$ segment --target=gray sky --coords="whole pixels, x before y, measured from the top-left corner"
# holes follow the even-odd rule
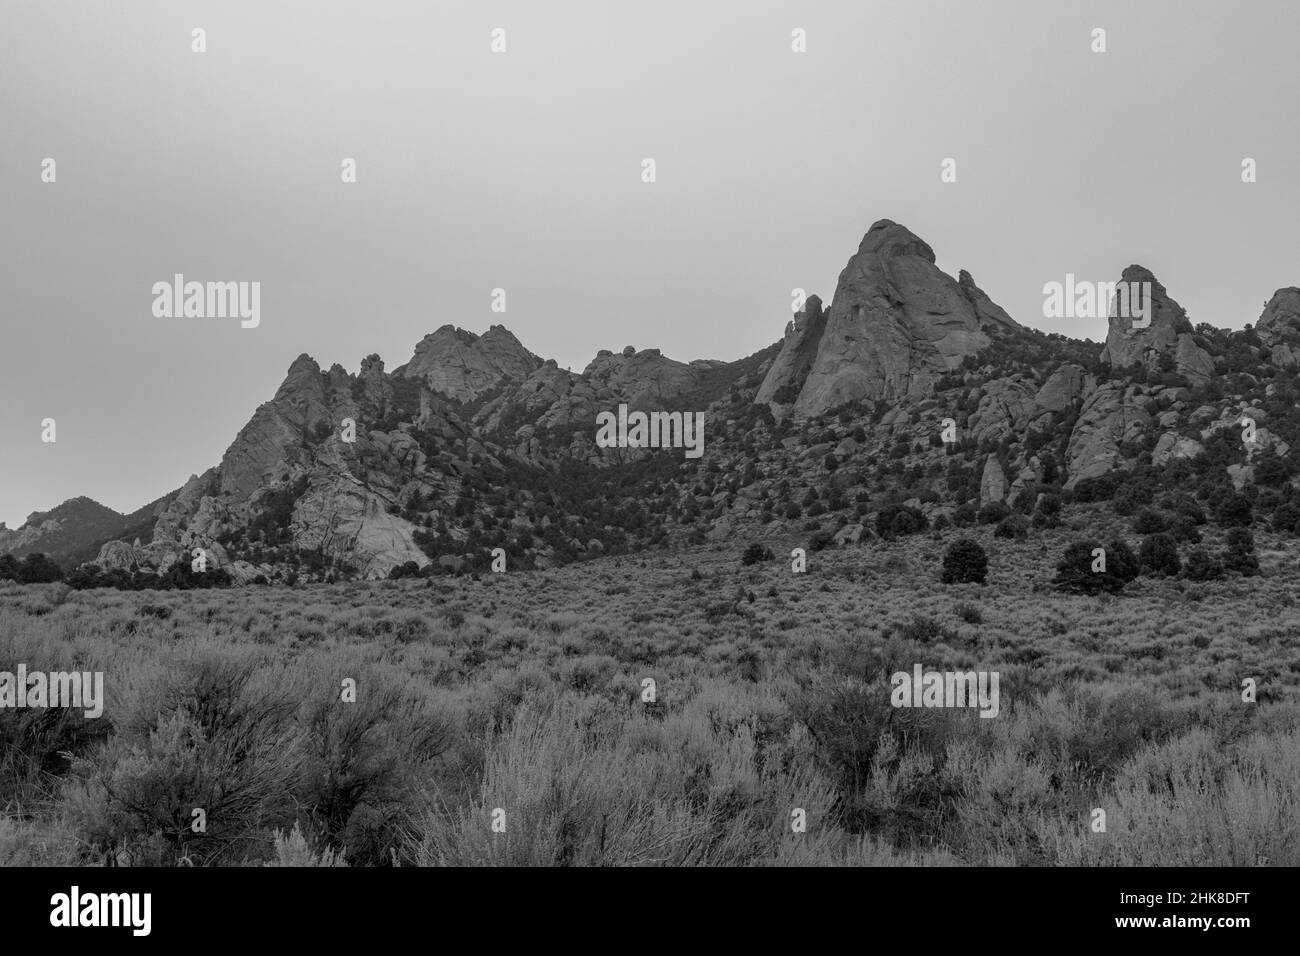
[[[1300,283],[1294,57],[1300,5],[1286,0],[1219,3],[1178,0],[1108,3],[726,0],[459,2],[6,0],[0,10],[0,455],[0,519],[16,528],[28,513],[82,494],[129,512],[213,464],[300,352],[354,370],[370,351],[399,366],[426,332],[448,322],[476,332],[501,322],[533,351],[579,371],[600,348],[658,347],[673,358],[740,358],[780,338],[796,286],[830,299],[837,274],[875,219],[894,218],[931,243],[945,271],[964,269],[1021,323],[1100,341],[1105,322],[1042,318],[1043,283],[1065,278],[1114,279],[1132,261],[1149,266],[1196,321],[1235,327],[1254,321],[1274,288]],[[261,326],[242,330],[237,319],[154,319],[151,286],[180,272],[195,280],[261,281]],[[358,160],[358,183],[340,183],[342,158]],[[42,418],[57,419],[58,443],[40,443]],[[1090,52],[1092,28],[1106,28],[1108,53]],[[489,52],[492,28],[506,29],[507,53]],[[1257,159],[1258,183],[1241,183],[1240,162]],[[508,312],[490,312],[492,288],[506,288]],[[957,159],[957,183],[940,183],[943,158]],[[191,53],[192,28],[207,29],[207,53]],[[793,28],[807,30],[808,53],[791,53]],[[642,158],[656,159],[658,182],[641,183]],[[57,183],[39,181],[44,157],[57,160]]]

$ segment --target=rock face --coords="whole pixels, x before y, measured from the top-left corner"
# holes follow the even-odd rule
[[[1003,501],[1006,495],[1006,480],[1003,470],[994,455],[989,455],[986,460],[980,484],[980,506],[993,502]]]
[[[1169,298],[1165,288],[1148,269],[1139,265],[1131,265],[1124,269],[1120,281],[1125,284],[1150,283],[1150,303],[1143,296],[1140,302],[1151,310],[1145,327],[1137,317],[1118,315],[1120,310],[1109,303],[1108,333],[1100,360],[1117,368],[1126,368],[1135,364],[1145,364],[1176,347],[1179,332],[1191,330],[1184,311],[1177,302]]]
[[[1265,344],[1271,346],[1283,338],[1288,332],[1300,338],[1300,287],[1287,287],[1276,291],[1267,303],[1254,328],[1259,337]]]
[[[424,338],[416,347],[413,357],[397,374],[422,380],[430,390],[462,403],[469,402],[505,380],[522,381],[543,364],[541,359],[524,348],[515,336],[502,326],[494,325],[481,336],[449,325],[445,325]]]
[[[387,511],[386,502],[354,478],[339,475],[312,483],[307,492],[295,503],[293,540],[296,547],[306,550],[318,550],[327,556],[346,559],[366,578],[383,577],[395,566],[411,561],[422,567],[430,561],[413,542],[414,525]]]
[[[1033,389],[1022,382],[1012,379],[1000,379],[989,383],[983,388],[977,409],[972,415],[968,424],[968,435],[978,441],[988,438],[999,439],[1006,435],[1023,433],[1036,407]]]
[[[1052,373],[1036,394],[1034,401],[1036,406],[1041,411],[1062,413],[1096,384],[1080,365],[1073,364],[1065,364]]]
[[[1205,383],[1214,372],[1213,360],[1194,340],[1191,326],[1182,307],[1168,295],[1165,288],[1148,269],[1139,265],[1131,265],[1122,272],[1121,283],[1139,285],[1149,282],[1150,302],[1142,295],[1138,302],[1147,306],[1149,324],[1139,325],[1142,320],[1134,316],[1119,315],[1119,308],[1112,308],[1109,316],[1107,338],[1101,354],[1101,361],[1119,369],[1141,364],[1150,371],[1158,371],[1162,355],[1173,355],[1176,369],[1194,385]]]
[[[681,396],[699,385],[705,368],[694,363],[688,364],[664,357],[658,348],[598,356],[584,370],[583,377],[592,388],[595,401],[612,410],[608,403],[626,402],[632,409],[652,410],[669,408]]]
[[[1172,459],[1185,458],[1193,458],[1203,453],[1204,449],[1200,442],[1193,439],[1181,436],[1174,432],[1166,432],[1160,437],[1152,454],[1152,463],[1157,466],[1162,466]]]
[[[893,400],[918,397],[930,389],[937,378],[989,344],[993,332],[1017,328],[1014,322],[982,293],[966,273],[957,281],[937,268],[933,249],[907,229],[886,219],[873,224],[840,276],[824,329],[817,338],[815,323],[807,322],[804,331],[794,330],[787,361],[769,371],[760,394],[770,397],[794,380],[791,373],[811,349],[811,339],[816,338],[816,352],[793,408],[797,416],[816,416],[853,400]]]
[[[1210,355],[1196,344],[1192,335],[1182,332],[1179,336],[1175,356],[1176,368],[1189,382],[1194,387],[1206,384],[1214,374],[1214,362]]]
[[[335,419],[331,412],[319,366],[310,356],[302,354],[292,363],[274,398],[258,408],[227,450],[219,467],[218,487],[221,494],[243,500],[270,481],[282,476],[288,448],[301,441],[303,435],[320,423],[335,429],[344,414]]]
[[[1064,487],[1072,490],[1080,480],[1105,475],[1122,460],[1119,445],[1141,439],[1152,420],[1146,409],[1147,400],[1136,387],[1127,387],[1121,382],[1107,382],[1101,386],[1085,401],[1068,443],[1066,452],[1068,479]]]
[[[805,306],[787,326],[780,353],[774,361],[760,387],[755,402],[788,406],[796,400],[817,357],[828,316],[819,297],[812,295],[805,301]]]
[[[1266,305],[1254,328],[1260,339],[1269,351],[1269,361],[1280,368],[1293,369],[1300,365],[1300,287],[1287,287],[1276,291]]]

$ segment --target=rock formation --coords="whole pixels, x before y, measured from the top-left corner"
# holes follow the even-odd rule
[[[1194,385],[1204,384],[1214,372],[1214,365],[1209,355],[1196,344],[1191,326],[1182,307],[1168,295],[1165,288],[1148,269],[1139,265],[1131,265],[1123,270],[1120,282],[1132,288],[1140,288],[1149,283],[1150,301],[1141,296],[1136,296],[1146,311],[1145,318],[1135,315],[1139,310],[1136,303],[1130,303],[1130,315],[1121,315],[1118,298],[1109,313],[1107,338],[1101,354],[1102,361],[1119,370],[1140,364],[1150,371],[1159,371],[1162,356],[1173,355],[1175,369]]]
[[[780,390],[797,382],[797,372],[815,345],[815,352],[794,404],[795,415],[816,416],[851,401],[914,399],[926,393],[938,377],[990,344],[992,334],[1017,328],[1016,324],[981,292],[966,273],[957,281],[937,268],[932,248],[904,227],[885,219],[873,225],[841,274],[824,326],[810,317],[788,333],[782,361],[775,362],[758,394],[769,402]]]
[[[543,364],[541,359],[525,349],[515,336],[502,326],[494,325],[481,336],[445,324],[421,340],[409,362],[395,373],[404,377],[421,379],[430,390],[462,403],[471,402],[490,389],[508,380],[521,381]]]

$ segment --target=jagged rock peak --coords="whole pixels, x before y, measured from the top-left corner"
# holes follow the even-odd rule
[[[308,353],[301,353],[291,364],[288,370],[288,374],[292,374],[304,370],[319,373],[321,370],[317,362]]]
[[[505,380],[520,382],[542,365],[542,359],[527,350],[509,330],[500,325],[493,325],[481,336],[448,324],[425,336],[416,347],[410,362],[394,372],[405,377],[423,379],[429,388],[457,401],[468,402]]]
[[[1214,372],[1214,364],[1210,356],[1194,342],[1191,325],[1184,310],[1148,268],[1134,263],[1123,270],[1120,282],[1132,289],[1141,284],[1149,284],[1150,300],[1139,290],[1132,296],[1116,294],[1114,303],[1104,303],[1108,311],[1108,332],[1100,359],[1116,368],[1125,368],[1139,363],[1152,372],[1159,368],[1162,356],[1173,352],[1177,370],[1194,385],[1205,383]],[[1130,314],[1121,314],[1126,296],[1130,302]]]
[[[781,351],[767,373],[756,400],[782,406],[793,402],[793,412],[809,418],[856,400],[893,401],[925,395],[938,378],[990,344],[992,333],[1019,327],[977,287],[969,273],[963,272],[959,281],[936,267],[934,249],[904,226],[885,218],[874,223],[841,273],[830,308],[820,315],[809,312],[788,327]]]
[[[881,219],[873,224],[863,238],[858,249],[858,255],[871,253],[886,258],[904,256],[917,256],[932,264],[936,261],[934,252],[930,246],[904,226],[887,219]]]
[[[1278,288],[1266,304],[1254,328],[1264,344],[1271,344],[1285,332],[1289,330],[1293,332],[1300,331],[1300,288],[1294,287]]]
[[[307,391],[313,394],[323,391],[321,383],[321,370],[317,362],[308,354],[302,353],[289,366],[286,375],[275,396],[276,401]]]

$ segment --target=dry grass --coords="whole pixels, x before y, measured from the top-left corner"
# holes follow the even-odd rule
[[[471,579],[197,592],[70,591],[62,585],[0,586],[0,668],[104,670],[107,705],[99,721],[61,712],[0,710],[0,863],[701,865],[1300,864],[1300,661],[1293,562],[1282,544],[1260,534],[1263,577],[1202,584],[1142,580],[1121,597],[1062,596],[1047,586],[1065,531],[1011,543],[979,530],[991,559],[988,585],[940,586],[937,575],[946,541],[928,537],[809,553],[809,573],[795,576],[782,556],[801,541],[769,541],[778,560],[742,567],[739,544]],[[888,673],[920,663],[935,669],[997,670],[1001,675],[1001,716],[889,707]],[[1258,682],[1258,704],[1239,699],[1244,677]],[[338,700],[344,678],[357,680],[357,703]],[[1088,828],[1093,808],[1107,810],[1106,833]],[[791,832],[793,811],[805,812],[807,832]],[[194,807],[206,811],[206,831],[191,828]],[[656,702],[642,702],[644,679],[656,682]],[[496,809],[504,810],[505,832],[492,830]]]

